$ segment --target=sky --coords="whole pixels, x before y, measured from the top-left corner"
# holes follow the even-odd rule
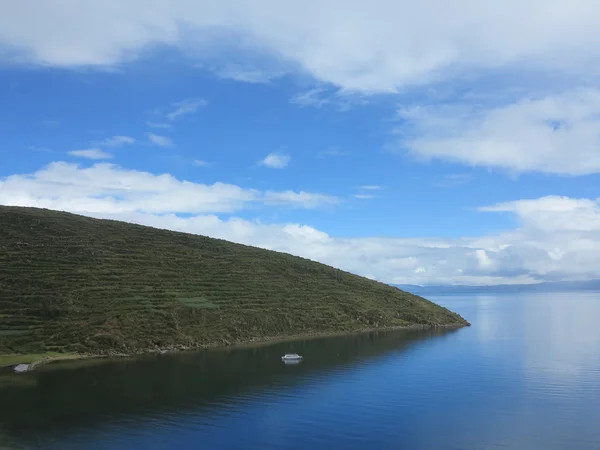
[[[594,0],[415,1],[397,0],[345,1],[215,0],[0,0],[0,204],[48,208],[216,237],[302,256],[380,281],[399,284],[501,284],[600,278],[600,3]]]

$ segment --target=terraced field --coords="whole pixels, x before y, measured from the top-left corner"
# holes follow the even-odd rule
[[[426,325],[466,325],[461,317],[424,299],[389,286],[298,257],[200,236],[40,209],[0,206],[0,354],[56,352],[102,353],[116,351],[129,353],[178,345],[191,347],[237,343],[268,338],[319,333],[342,332],[417,324]]]

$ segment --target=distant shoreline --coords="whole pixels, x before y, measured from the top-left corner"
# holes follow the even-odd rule
[[[20,364],[29,364],[29,373],[39,366],[57,362],[71,361],[89,359],[122,358],[133,358],[138,356],[156,354],[168,354],[182,352],[215,349],[259,347],[280,342],[289,342],[339,336],[346,336],[376,332],[386,332],[406,330],[458,329],[472,325],[468,322],[464,324],[432,325],[413,324],[404,326],[358,329],[354,331],[349,331],[314,333],[284,336],[275,336],[230,343],[215,343],[198,346],[189,347],[181,345],[163,348],[143,349],[129,353],[111,352],[94,354],[76,353],[68,353],[60,354],[54,353],[30,354],[12,354],[0,355],[0,369],[8,367],[14,367]]]
[[[429,296],[462,295],[476,294],[481,295],[516,294],[550,293],[589,292],[600,292],[600,280],[589,280],[587,281],[576,281],[546,282],[526,284],[486,285],[481,286],[469,285],[423,285],[395,284],[394,286],[404,291],[412,293],[416,295]]]

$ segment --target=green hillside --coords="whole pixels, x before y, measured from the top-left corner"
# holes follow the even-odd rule
[[[209,345],[224,345],[285,336],[343,332],[408,325],[459,326],[467,324],[461,317],[424,299],[389,286],[298,257],[200,236],[40,209],[0,206],[0,354],[62,352],[100,353],[115,352],[129,353],[175,346],[195,347]]]

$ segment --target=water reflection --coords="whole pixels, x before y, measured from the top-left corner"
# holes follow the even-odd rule
[[[524,307],[524,315],[527,321],[538,326],[524,328],[524,353],[523,360],[527,370],[534,374],[549,376],[571,383],[581,382],[582,377],[598,376],[598,369],[600,365],[600,328],[597,321],[600,316],[600,295],[596,293],[581,293],[575,294],[562,293],[549,296],[535,296],[522,303]]]
[[[244,408],[247,403],[244,392],[251,391],[250,398],[263,397],[292,395],[295,388],[308,380],[312,383],[330,377],[351,367],[368,364],[370,360],[388,353],[405,350],[424,341],[451,332],[442,330],[358,334],[350,336],[280,343],[266,347],[246,348],[155,356],[131,360],[101,361],[80,361],[44,366],[38,371],[23,375],[17,379],[11,374],[6,379],[15,380],[18,384],[0,385],[0,422],[6,430],[19,437],[29,439],[31,435],[49,433],[55,435],[73,432],[74,428],[98,427],[100,422],[118,419],[140,421],[142,416],[181,414],[187,410],[197,414],[203,410],[214,412],[216,408],[232,409]],[[290,370],[290,362],[282,363],[280,355],[299,351],[305,359]]]
[[[477,313],[476,316],[477,326],[476,328],[480,341],[491,341],[496,339],[505,331],[505,325],[499,318],[497,314],[498,308],[497,302],[503,300],[496,297],[492,296],[476,295],[472,300],[475,304]]]
[[[291,366],[298,365],[303,361],[299,360],[285,360],[282,362],[286,365]]]
[[[575,378],[579,376],[595,376],[597,370],[600,366],[600,329],[597,318],[600,317],[600,293],[596,292],[569,293],[469,296],[460,298],[436,296],[435,300],[448,307],[454,307],[475,324],[472,331],[477,332],[480,350],[490,358],[508,358],[512,361],[519,361],[523,368],[530,373],[561,378]]]
[[[600,292],[579,292],[575,293],[560,293],[452,298],[439,298],[440,303],[448,302],[475,325],[472,331],[478,335],[477,340],[472,340],[468,332],[460,336],[475,354],[469,368],[488,384],[480,393],[487,404],[475,405],[473,409],[488,416],[476,436],[483,430],[483,434],[477,441],[496,445],[500,448],[557,449],[583,449],[600,448],[600,432],[596,429],[600,418],[600,328],[595,321],[600,312]],[[494,392],[501,392],[505,401],[500,401],[492,407],[490,399]]]

